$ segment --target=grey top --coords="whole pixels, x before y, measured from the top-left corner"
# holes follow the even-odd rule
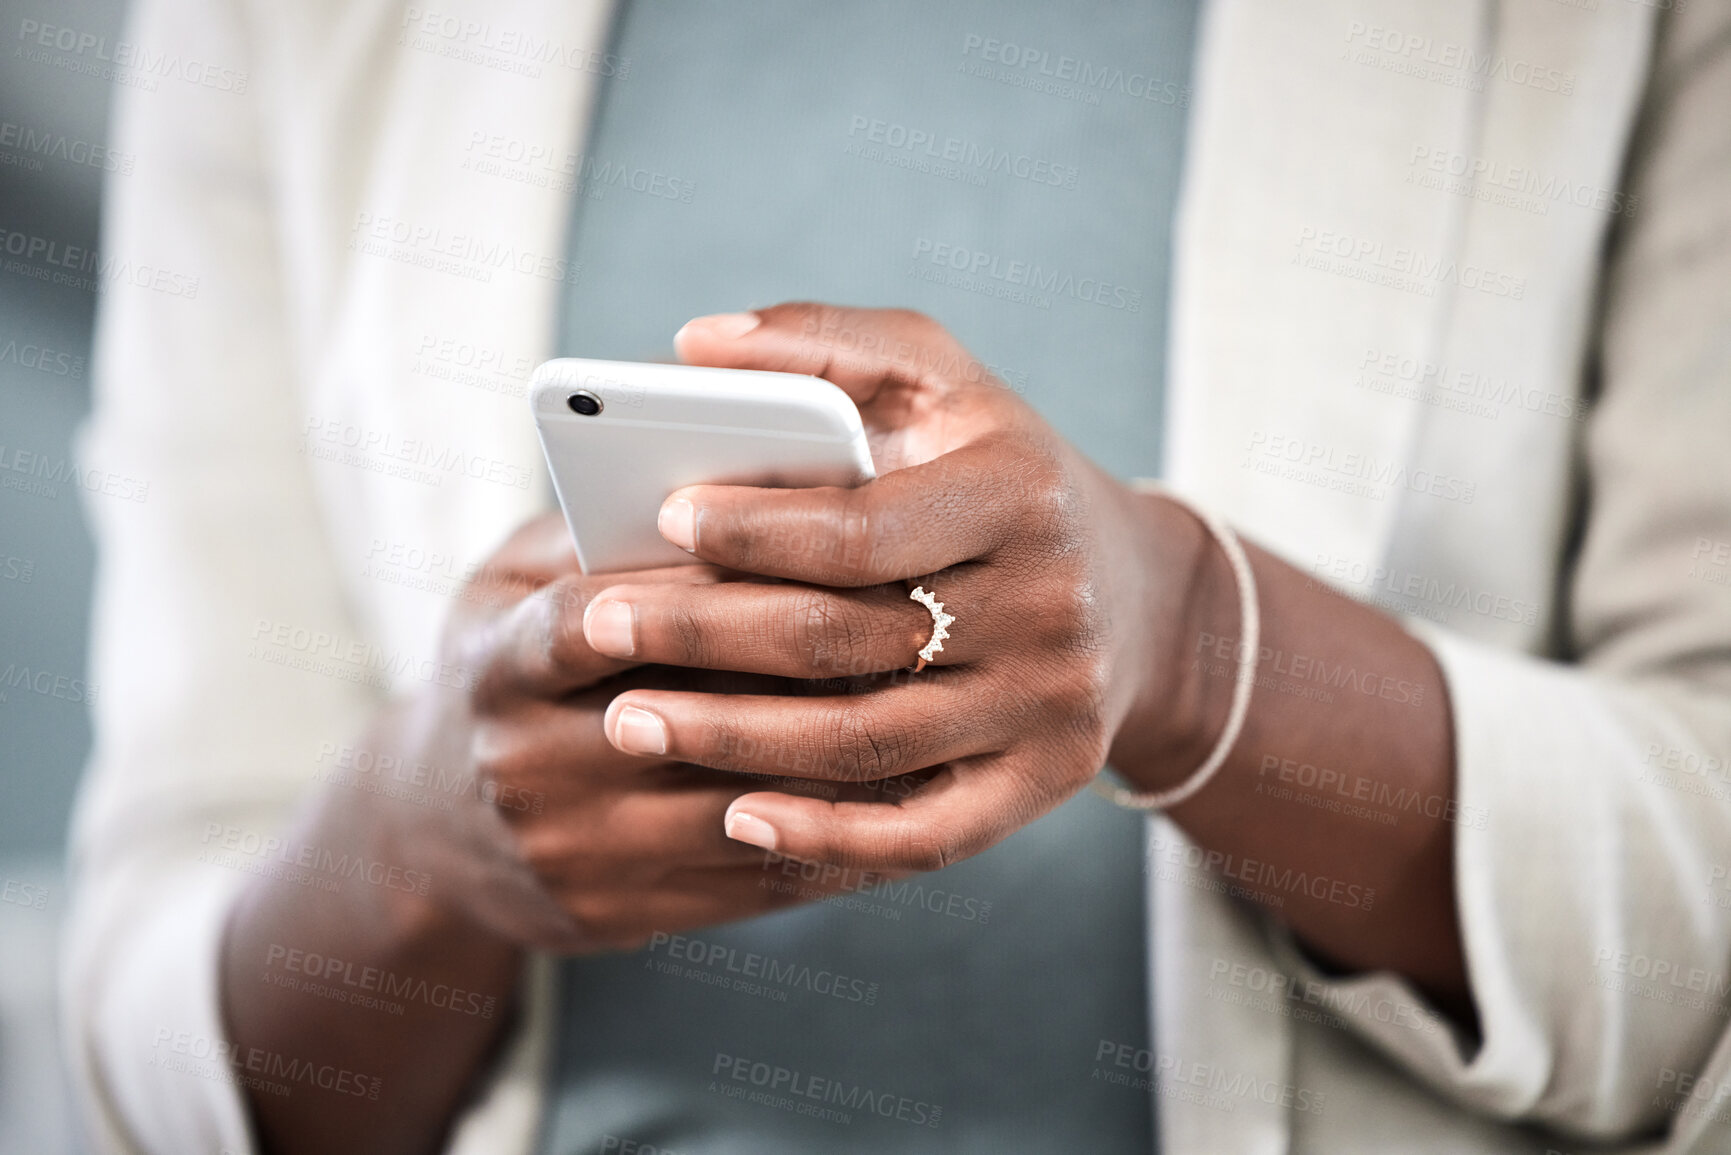
[[[562,352],[630,360],[668,357],[670,335],[691,316],[799,299],[919,308],[942,322],[1088,454],[1119,476],[1158,474],[1170,217],[1181,156],[1195,0],[1060,5],[982,0],[935,5],[893,0],[867,5],[648,0],[621,8],[613,52],[631,61],[626,77],[609,81],[578,177],[572,251],[583,272],[566,299]],[[541,1149],[549,1155],[597,1152],[696,1153],[1150,1151],[1155,1146],[1152,1096],[1099,1057],[1108,1047],[1150,1051],[1141,819],[1086,793],[976,859],[897,883],[854,875],[842,896],[759,919],[662,938],[635,955],[569,960],[561,965],[561,1025]],[[766,882],[797,889],[803,881],[791,862]]]

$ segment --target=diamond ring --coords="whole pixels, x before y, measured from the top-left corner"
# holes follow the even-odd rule
[[[919,651],[917,664],[913,672],[919,672],[932,660],[936,652],[943,650],[942,641],[949,637],[948,626],[955,621],[954,615],[944,612],[944,603],[935,600],[935,594],[927,592],[921,587],[915,587],[910,594],[910,598],[925,605],[933,619],[932,633],[925,647]]]

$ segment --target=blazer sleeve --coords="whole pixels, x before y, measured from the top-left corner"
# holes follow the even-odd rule
[[[1474,1110],[1589,1138],[1624,1140],[1667,1132],[1679,1151],[1705,1130],[1722,1135],[1731,1119],[1731,551],[1731,82],[1731,7],[1680,3],[1665,24],[1630,162],[1629,190],[1638,200],[1608,250],[1605,309],[1596,352],[1602,391],[1585,435],[1586,513],[1580,550],[1566,578],[1567,665],[1485,647],[1416,620],[1409,624],[1437,653],[1453,704],[1459,802],[1485,821],[1456,824],[1457,901],[1480,1038],[1417,1032],[1348,1011],[1349,1026],[1436,1090]],[[1384,974],[1332,981],[1345,1008],[1393,997],[1422,1010],[1404,982]],[[1288,951],[1288,961],[1325,981]]]
[[[151,85],[118,88],[114,146],[137,157],[132,172],[111,177],[105,208],[103,260],[122,274],[109,279],[98,318],[94,409],[78,448],[82,468],[133,481],[130,501],[92,491],[85,502],[100,550],[93,622],[94,748],[73,822],[73,900],[63,973],[63,1019],[83,1122],[97,1150],[240,1153],[251,1148],[238,1082],[245,1066],[228,1061],[218,1001],[217,958],[226,911],[250,873],[271,868],[257,850],[311,783],[321,738],[358,729],[379,690],[272,662],[263,645],[278,627],[354,637],[297,439],[297,372],[272,213],[267,106],[245,11],[239,3],[149,0],[134,6],[125,40],[135,57],[180,61]]]

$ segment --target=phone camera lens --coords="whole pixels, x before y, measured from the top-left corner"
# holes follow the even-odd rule
[[[599,397],[589,391],[578,391],[568,396],[568,405],[571,410],[580,415],[587,416],[595,416],[603,410],[603,403]]]

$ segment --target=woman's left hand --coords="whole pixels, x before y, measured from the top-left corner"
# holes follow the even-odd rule
[[[1168,503],[1138,496],[1087,461],[939,326],[920,314],[796,304],[693,321],[676,340],[682,359],[698,364],[814,374],[832,381],[853,397],[866,424],[881,475],[858,489],[692,486],[670,495],[660,514],[661,533],[705,562],[784,581],[612,586],[594,596],[584,629],[594,650],[631,661],[835,680],[832,693],[796,697],[629,690],[606,711],[606,735],[622,751],[727,770],[851,784],[802,794],[760,790],[734,800],[725,819],[729,836],[796,858],[876,871],[933,870],[978,853],[1065,800],[1098,772],[1131,714],[1156,716],[1173,749],[1188,756],[1204,690],[1186,683],[1177,651],[1206,537],[1190,516]],[[911,667],[932,633],[933,617],[908,595],[916,584],[935,594],[955,620],[931,665],[917,675],[865,678]]]

